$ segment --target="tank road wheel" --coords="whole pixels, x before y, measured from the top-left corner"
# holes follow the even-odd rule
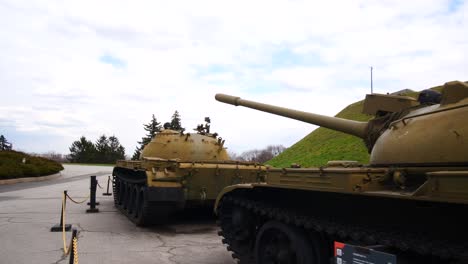
[[[129,183],[124,183],[123,188],[124,192],[123,193],[122,208],[124,212],[126,212],[128,205],[129,196],[128,187]]]
[[[274,264],[278,263],[285,264],[318,264],[320,260],[317,257],[316,250],[318,249],[313,247],[304,233],[304,230],[291,226],[289,226],[277,221],[270,221],[261,227],[261,228],[257,236],[255,247],[255,253],[256,263],[261,264]]]
[[[140,188],[136,188],[137,192],[137,202],[136,204],[134,220],[137,226],[145,226],[148,224],[149,216],[149,210],[147,194],[147,189],[146,187],[142,187]]]
[[[131,185],[131,189],[130,190],[131,192],[129,210],[129,216],[132,220],[133,219],[137,210],[137,206],[138,186],[136,185]]]
[[[133,203],[133,211],[131,216],[131,220],[134,221],[137,217],[139,213],[140,201],[141,197],[140,196],[140,187],[137,185],[135,185],[133,189],[133,200],[134,198]]]
[[[220,225],[226,239],[222,242],[228,244],[228,250],[233,251],[233,257],[239,259],[241,264],[253,262],[253,257],[252,250],[254,246],[255,238],[255,217],[247,210],[229,203],[225,203],[220,210]]]
[[[127,184],[123,181],[120,181],[119,190],[119,208],[122,209],[123,209],[123,207],[125,199],[125,184]]]
[[[134,188],[134,184],[129,184],[127,188],[128,193],[128,197],[127,212],[128,216],[131,216],[133,212],[134,206],[134,194],[133,190]]]
[[[132,184],[128,183],[126,185],[126,195],[125,202],[124,206],[125,212],[126,213],[128,214],[130,210],[131,202],[132,188]]]

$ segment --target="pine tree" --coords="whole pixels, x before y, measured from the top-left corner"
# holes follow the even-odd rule
[[[173,130],[180,131],[184,130],[181,124],[181,120],[179,112],[176,110],[172,116],[171,119],[170,126],[169,128]]]
[[[151,121],[147,124],[143,124],[144,130],[148,132],[142,139],[143,140],[136,142],[140,145],[136,147],[136,148],[134,153],[132,157],[132,160],[138,160],[140,157],[141,152],[145,146],[149,143],[156,134],[161,131],[162,128],[159,121],[158,123],[153,113]]]
[[[109,141],[108,138],[104,135],[103,135],[96,141],[95,145],[96,151],[96,156],[94,162],[99,163],[110,163],[110,157],[109,159],[110,151]]]
[[[120,143],[118,139],[118,138],[113,135],[108,138],[109,144],[109,155],[108,159],[109,163],[114,163],[118,160],[126,159],[125,158],[125,149]]]
[[[70,162],[83,163],[102,163],[111,164],[116,162],[116,160],[125,159],[125,149],[120,143],[118,139],[115,135],[108,137],[103,134],[94,144],[83,136],[77,141],[73,142],[69,149],[71,153],[66,157]]]
[[[137,160],[139,159],[141,154],[141,150],[139,146],[137,146],[131,159],[133,160]]]
[[[83,163],[87,163],[94,162],[96,154],[96,149],[93,143],[85,138],[83,135],[79,140],[73,142],[69,149],[70,153],[67,158],[70,162]]]
[[[2,135],[0,135],[0,151],[11,150],[12,148],[12,144],[8,142],[4,136]]]

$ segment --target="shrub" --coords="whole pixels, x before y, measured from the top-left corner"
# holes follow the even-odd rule
[[[57,162],[40,157],[31,156],[21,152],[11,151],[0,151],[0,179],[7,179],[25,177],[33,177],[49,175],[56,173],[63,170],[63,166]],[[26,161],[23,164],[23,159]]]

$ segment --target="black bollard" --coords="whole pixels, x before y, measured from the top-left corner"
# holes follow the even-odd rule
[[[76,238],[77,240],[77,229],[74,228],[72,232],[71,242],[70,249],[69,248],[70,252],[69,264],[74,264],[75,262],[75,254],[77,250],[75,247],[78,246],[72,241]]]
[[[107,188],[107,192],[102,194],[105,196],[109,196],[113,194],[111,193],[109,193],[109,188],[110,180],[110,176],[108,176]]]
[[[97,183],[96,176],[90,176],[91,181],[90,192],[90,202],[87,204],[90,205],[90,208],[86,210],[86,213],[95,213],[99,212],[99,209],[95,207],[100,203],[96,203],[96,195]]]
[[[62,201],[61,211],[60,220],[60,224],[58,224],[54,225],[51,229],[51,232],[62,232],[63,230],[63,219],[64,209],[64,205],[66,205],[67,190],[64,190],[64,198],[63,196],[64,201]],[[65,231],[67,232],[71,230],[71,224],[65,224]]]

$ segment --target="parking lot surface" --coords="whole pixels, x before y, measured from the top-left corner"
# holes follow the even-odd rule
[[[136,227],[113,206],[113,196],[103,196],[112,167],[65,165],[65,170],[61,172],[62,177],[51,181],[27,183],[0,186],[0,263],[69,263],[68,257],[63,255],[63,245],[62,232],[49,232],[52,226],[59,223],[63,191],[67,190],[69,195],[77,201],[86,199],[89,194],[90,175],[96,175],[100,184],[104,189],[98,189],[97,194],[99,213],[86,213],[87,203],[75,204],[68,200],[65,212],[65,223],[69,223],[78,230],[78,257],[80,263],[193,263],[222,263],[231,264],[236,263],[231,257],[217,234],[218,229],[213,218],[209,216],[191,217],[180,216],[174,219],[167,225],[147,228]],[[66,232],[66,244],[70,244],[71,232]]]

